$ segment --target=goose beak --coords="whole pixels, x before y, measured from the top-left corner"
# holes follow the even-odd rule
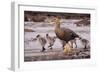
[[[55,24],[60,23],[60,19],[56,18],[54,18],[50,21],[53,22]]]

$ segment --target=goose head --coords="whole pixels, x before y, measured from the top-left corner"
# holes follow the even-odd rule
[[[60,17],[54,17],[52,20],[52,21],[58,29],[59,26],[60,28],[61,21]]]

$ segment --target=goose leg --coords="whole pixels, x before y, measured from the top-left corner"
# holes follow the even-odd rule
[[[62,48],[63,48],[64,51],[64,44]]]
[[[65,44],[63,42],[62,47],[64,51],[64,48]]]
[[[66,43],[65,41],[62,41],[62,47],[64,51],[64,47]]]

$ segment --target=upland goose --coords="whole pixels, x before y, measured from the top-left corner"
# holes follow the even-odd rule
[[[51,21],[53,21],[55,25],[55,33],[57,37],[61,40],[66,42],[67,44],[68,42],[69,41],[75,39],[77,37],[79,37],[79,35],[75,33],[75,32],[70,29],[66,28],[62,27],[64,28],[60,27],[61,24],[60,19],[59,17],[53,17],[55,18]]]

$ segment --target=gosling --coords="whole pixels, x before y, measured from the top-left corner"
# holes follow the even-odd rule
[[[90,47],[90,42],[86,39],[81,39],[84,46],[84,50],[91,48]]]
[[[48,48],[50,48],[52,50],[53,49],[52,46],[53,46],[56,39],[56,37],[52,37],[48,35],[50,34],[46,34],[46,38],[49,45]]]
[[[41,44],[42,48],[41,52],[44,52],[46,50],[45,47],[46,43],[46,39],[44,38],[39,35],[36,36],[36,37],[40,44]]]
[[[71,53],[72,53],[73,49],[69,43],[66,43],[65,47],[64,45],[64,51],[63,49],[64,54],[68,54],[67,55]]]

